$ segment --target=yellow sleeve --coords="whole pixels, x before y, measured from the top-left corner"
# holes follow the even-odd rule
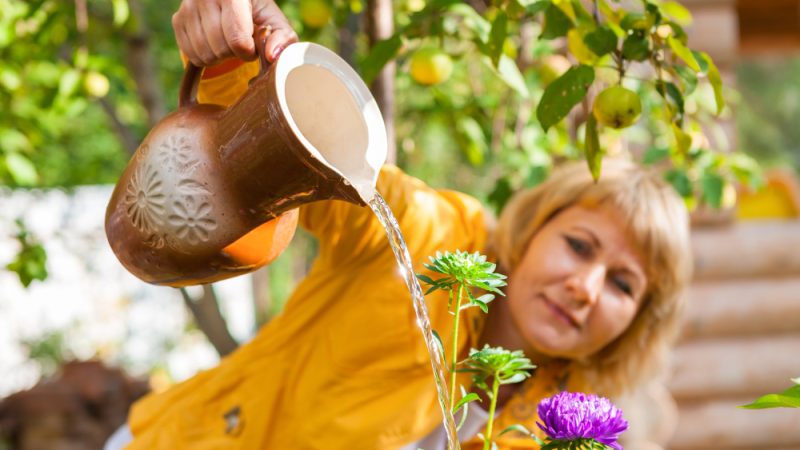
[[[204,104],[208,103],[220,105],[228,107],[232,104],[247,90],[249,81],[258,74],[259,68],[258,61],[252,61],[240,65],[231,70],[209,78],[205,77],[199,82],[197,97],[199,103]]]
[[[479,202],[468,195],[448,190],[436,190],[392,165],[384,165],[378,177],[377,190],[384,198],[395,216],[415,264],[439,251],[450,250],[483,251],[487,234],[485,210]],[[369,207],[362,207],[343,201],[323,201],[301,206],[300,224],[320,240],[320,263],[328,262],[339,265],[353,263],[361,264],[388,250],[388,243],[385,231]]]

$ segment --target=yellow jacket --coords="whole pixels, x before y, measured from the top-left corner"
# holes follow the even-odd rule
[[[384,231],[370,209],[338,201],[326,201],[303,206],[299,223],[319,239],[319,255],[306,278],[297,286],[281,314],[262,329],[255,338],[221,361],[217,367],[203,372],[161,394],[150,395],[134,405],[128,422],[135,438],[128,450],[294,449],[395,449],[424,437],[441,422],[429,357],[416,321],[410,295],[399,272]],[[381,171],[377,186],[398,219],[417,273],[430,255],[447,250],[484,251],[487,235],[484,212],[478,201],[463,194],[431,188],[389,165]],[[494,428],[499,431],[517,422],[533,430],[538,400],[556,391],[561,371],[543,368],[508,402]],[[201,81],[198,101],[229,105],[241,94],[256,71],[255,64],[246,64],[222,75]],[[447,294],[439,292],[427,296],[432,325],[446,341],[450,334],[453,317],[447,313]],[[476,342],[482,324],[480,315],[468,314],[463,318],[459,346],[464,355]],[[501,449],[537,448],[531,439],[506,435]]]

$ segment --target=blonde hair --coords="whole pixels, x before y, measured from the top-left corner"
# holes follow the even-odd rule
[[[582,361],[575,361],[572,376],[587,384],[591,390],[606,395],[616,395],[654,375],[661,367],[677,333],[684,301],[682,293],[691,276],[692,262],[689,238],[689,223],[688,214],[680,197],[656,172],[646,170],[629,161],[618,159],[603,160],[601,177],[595,183],[585,163],[570,163],[554,171],[547,181],[536,187],[516,194],[505,207],[490,240],[489,250],[505,273],[511,273],[521,260],[533,236],[549,220],[564,209],[574,205],[593,207],[608,205],[617,211],[644,257],[648,284],[639,311],[631,324],[621,336],[595,354]]]

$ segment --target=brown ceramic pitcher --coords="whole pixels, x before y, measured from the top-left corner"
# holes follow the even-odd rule
[[[229,108],[208,104],[197,104],[196,93],[202,69],[189,64],[182,80],[178,110],[164,118],[149,132],[118,181],[107,208],[105,229],[110,245],[121,263],[132,273],[146,282],[179,287],[212,282],[255,270],[276,258],[290,242],[297,224],[297,206],[317,200],[338,199],[365,206],[374,196],[377,174],[386,157],[386,132],[377,104],[359,76],[343,59],[324,47],[309,43],[296,43],[288,46],[270,66],[261,51],[259,55],[261,69],[243,96]],[[257,48],[263,50],[267,32],[260,31]]]

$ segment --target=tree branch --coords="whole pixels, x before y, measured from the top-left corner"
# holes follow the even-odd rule
[[[217,296],[211,285],[203,285],[203,295],[198,299],[193,299],[185,288],[179,288],[185,304],[189,309],[194,317],[200,330],[205,334],[220,356],[223,357],[227,355],[237,348],[238,344],[228,330],[227,325],[219,309]]]
[[[129,155],[133,155],[138,147],[139,140],[131,128],[126,125],[120,120],[112,103],[106,98],[100,98],[98,100],[101,106],[111,120],[114,128],[126,151]]]

